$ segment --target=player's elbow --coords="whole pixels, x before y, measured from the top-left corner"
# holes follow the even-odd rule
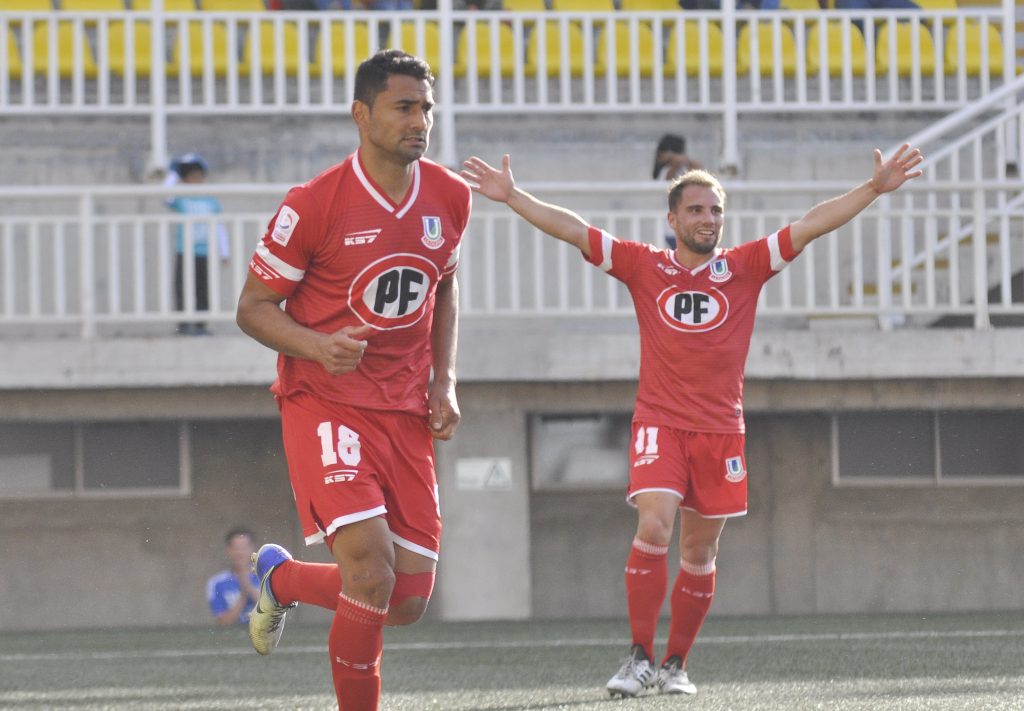
[[[246,334],[252,336],[254,324],[258,322],[258,314],[260,306],[260,301],[243,291],[239,299],[236,309],[235,321],[238,327]]]
[[[244,333],[249,334],[248,326],[249,320],[249,307],[243,295],[239,300],[236,309],[235,320],[236,324]]]

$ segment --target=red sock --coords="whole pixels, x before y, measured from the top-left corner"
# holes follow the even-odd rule
[[[671,598],[671,621],[666,660],[672,656],[679,656],[684,666],[688,655],[711,605],[715,586],[715,560],[703,566],[694,566],[683,561],[678,577],[673,587]]]
[[[659,612],[665,596],[667,581],[667,564],[666,559],[668,547],[651,544],[635,538],[627,560],[625,576],[629,614],[633,644],[640,645],[649,659],[653,660],[653,646]]]
[[[290,560],[280,564],[271,575],[271,589],[277,602],[282,605],[287,605],[297,601],[322,607],[332,610],[336,609],[338,597],[341,591],[342,583],[337,564],[312,563]]]
[[[377,711],[381,687],[380,664],[383,641],[382,627],[387,610],[373,607],[341,594],[338,598],[337,606],[329,637],[329,650],[333,680],[340,711]]]

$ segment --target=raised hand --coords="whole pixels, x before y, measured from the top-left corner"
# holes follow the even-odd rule
[[[505,154],[502,159],[502,168],[498,170],[476,156],[472,156],[464,162],[461,175],[469,184],[473,190],[492,200],[499,202],[507,202],[515,189],[515,182],[511,171],[509,154]]]
[[[922,170],[914,168],[923,162],[924,158],[920,150],[916,148],[910,149],[910,145],[905,143],[899,147],[889,159],[884,162],[881,150],[874,149],[874,172],[870,182],[875,191],[880,194],[895,190],[911,179],[917,178],[923,174]]]

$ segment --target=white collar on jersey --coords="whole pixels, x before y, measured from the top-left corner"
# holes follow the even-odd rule
[[[413,163],[412,178],[412,184],[403,204],[396,208],[386,196],[382,194],[374,185],[363,169],[358,149],[353,158],[353,169],[359,181],[370,196],[383,208],[394,215],[396,219],[401,219],[411,208],[417,199],[420,183],[420,168],[418,160]]]
[[[677,266],[693,274],[697,274],[704,269],[716,259],[720,257],[724,250],[716,247],[711,256],[703,263],[692,269],[686,267],[679,262],[676,257],[675,250],[669,250],[671,261]]]

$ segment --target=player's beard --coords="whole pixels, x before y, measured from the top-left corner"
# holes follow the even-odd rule
[[[676,234],[680,243],[685,246],[693,253],[704,255],[712,253],[717,248],[721,241],[722,234],[720,229],[712,242],[699,241],[695,237],[696,230]]]
[[[420,159],[426,152],[429,146],[429,133],[421,136],[407,136],[403,138],[398,147],[396,153],[410,163]],[[412,138],[421,138],[423,142],[422,145],[408,142]]]

